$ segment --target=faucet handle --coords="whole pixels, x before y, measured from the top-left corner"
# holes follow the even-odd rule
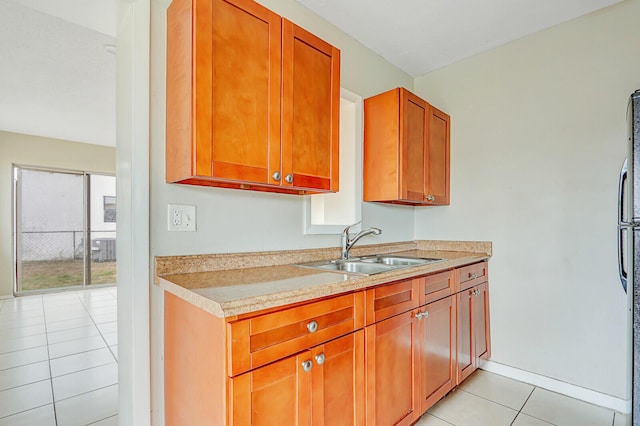
[[[349,230],[350,228],[355,226],[359,224],[361,224],[362,221],[359,221],[355,223],[347,226],[343,231],[343,234],[347,235],[349,234]]]

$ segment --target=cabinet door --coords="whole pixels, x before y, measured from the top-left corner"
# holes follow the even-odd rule
[[[282,112],[282,185],[328,191],[338,191],[339,173],[339,116],[340,86],[340,51],[317,37],[283,18],[282,59],[283,63]]]
[[[195,136],[198,145],[196,160],[197,174],[232,181],[279,184],[270,176],[280,169],[280,135],[281,17],[251,0],[214,0],[210,35],[212,50],[208,60],[197,64],[196,71],[203,67],[208,70],[209,77],[198,82],[195,108],[210,103],[211,124],[209,128],[199,127]],[[202,31],[196,35],[203,37],[208,36]]]
[[[404,200],[423,203],[425,194],[425,161],[427,157],[426,147],[428,132],[428,118],[430,106],[423,100],[403,88],[400,92],[400,115],[402,122],[400,138],[401,164],[400,197]]]
[[[308,350],[302,353],[276,362],[230,379],[229,391],[230,395],[229,411],[230,425],[235,426],[256,426],[311,425],[311,374],[312,367],[306,372],[303,363],[311,363],[311,355]]]
[[[367,426],[409,425],[419,417],[420,403],[414,390],[418,389],[417,373],[415,363],[417,355],[417,321],[414,311],[409,311],[366,327],[367,399]]]
[[[455,386],[456,376],[456,371],[454,367],[455,351],[455,297],[450,296],[418,309],[423,315],[419,325],[420,381],[421,411],[425,412]]]
[[[479,359],[488,359],[490,355],[490,336],[488,283],[485,282],[462,292],[458,293],[458,320],[457,331],[458,335],[457,364],[457,383],[459,384],[477,368]]]
[[[450,187],[449,180],[449,164],[450,160],[449,156],[450,136],[450,117],[445,113],[431,106],[429,113],[429,134],[426,152],[425,167],[425,190],[427,197],[427,202],[431,204],[445,205],[449,205],[449,191]]]
[[[480,359],[488,359],[490,356],[490,335],[489,312],[489,304],[488,283],[486,282],[475,287],[472,296],[472,320],[474,339],[474,354],[476,362]]]
[[[474,371],[475,366],[474,357],[472,326],[472,320],[473,316],[472,309],[472,296],[473,288],[457,293],[457,384],[459,384]]]
[[[317,426],[324,425],[339,426],[365,425],[365,419],[364,337],[364,331],[360,330],[349,335],[334,340],[313,348],[311,352],[313,362],[312,375],[312,425]]]

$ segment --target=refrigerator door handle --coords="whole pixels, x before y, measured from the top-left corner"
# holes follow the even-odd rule
[[[618,263],[619,275],[621,282],[621,284],[626,294],[627,291],[627,282],[628,274],[624,266],[624,257],[623,253],[624,247],[623,231],[631,228],[623,226],[618,226],[618,231],[617,235],[618,243]]]
[[[618,199],[618,225],[628,225],[631,224],[624,221],[624,190],[628,175],[628,171],[627,164],[628,160],[626,158],[621,169],[619,178]]]
[[[628,275],[624,265],[624,242],[623,233],[625,229],[629,229],[627,224],[624,220],[624,190],[628,175],[627,162],[626,158],[620,172],[618,198],[618,230],[617,234],[618,258],[618,263],[619,275],[623,289],[627,293],[627,281]]]

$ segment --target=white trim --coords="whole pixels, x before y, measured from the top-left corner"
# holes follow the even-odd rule
[[[567,396],[596,405],[611,409],[624,414],[631,414],[631,400],[626,400],[558,380],[502,364],[492,361],[486,361],[479,367],[483,370],[497,374]]]
[[[149,233],[149,185],[150,61],[150,0],[118,0],[117,54],[116,59],[116,147],[117,202],[118,206],[117,230],[118,328],[119,368],[119,425],[149,426],[151,422],[150,354],[150,266]]]
[[[356,218],[355,222],[362,220],[362,200],[363,196],[362,181],[363,143],[363,128],[364,124],[363,115],[363,100],[361,96],[341,87],[340,93],[340,97],[354,104],[355,108],[355,118],[356,122],[355,137],[356,142],[355,161],[354,167],[360,172],[359,176],[356,180],[355,196],[356,200],[355,211]],[[348,223],[337,225],[315,225],[311,224],[311,195],[304,198],[304,226],[303,233],[309,234],[340,235],[345,227],[352,224]],[[359,232],[361,229],[361,225],[357,225],[352,228],[352,232]]]

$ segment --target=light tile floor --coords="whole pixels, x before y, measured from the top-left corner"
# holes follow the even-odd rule
[[[414,426],[547,426],[551,425],[562,426],[625,426],[631,424],[629,416],[619,413],[524,383],[478,369],[474,374],[470,377],[458,388],[430,409]]]
[[[118,425],[118,368],[117,345],[117,290],[114,286],[92,289],[22,297],[0,300],[0,425],[76,426],[93,425]]]

